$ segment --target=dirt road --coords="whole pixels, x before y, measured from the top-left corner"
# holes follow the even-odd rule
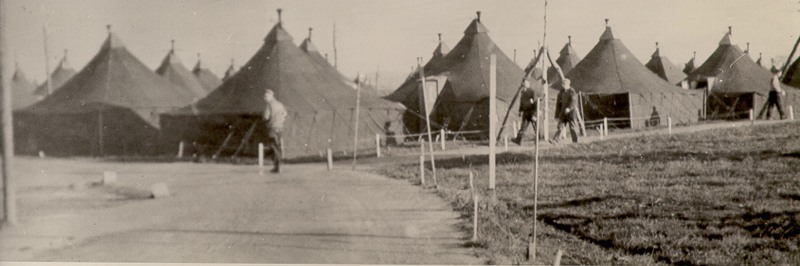
[[[7,261],[157,262],[295,263],[481,264],[472,250],[462,247],[467,236],[457,228],[463,221],[440,197],[404,182],[362,172],[343,170],[328,171],[318,165],[289,165],[281,175],[259,175],[253,166],[175,163],[170,164],[77,162],[66,160],[40,161],[22,158],[21,167],[42,167],[41,173],[22,184],[20,204],[30,208],[38,201],[47,202],[47,193],[36,198],[24,192],[43,187],[65,187],[73,180],[90,179],[86,175],[100,176],[101,169],[113,169],[119,171],[120,186],[145,188],[156,182],[167,182],[173,197],[151,200],[134,200],[112,199],[109,206],[80,206],[73,204],[62,209],[21,214],[22,225],[0,229],[0,257]],[[66,173],[56,178],[45,175],[47,171]],[[91,187],[74,193],[86,194],[99,188]],[[56,203],[70,193],[66,192],[50,200]],[[41,179],[55,179],[49,183]],[[81,210],[70,211],[70,206]]]

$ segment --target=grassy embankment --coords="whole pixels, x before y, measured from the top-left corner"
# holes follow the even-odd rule
[[[537,263],[552,263],[557,249],[564,249],[563,264],[698,264],[731,265],[800,264],[800,123],[719,129],[696,133],[670,136],[661,135],[575,145],[541,151],[540,162],[537,232],[538,239]],[[507,153],[498,155],[497,185],[497,204],[493,211],[488,211],[485,200],[481,202],[479,233],[481,237],[477,243],[467,243],[485,247],[481,254],[491,263],[524,263],[528,239],[533,227],[533,152],[525,153]],[[477,175],[475,181],[483,200],[488,196],[487,156],[470,156],[465,160],[455,158],[436,161],[440,192],[465,218],[473,216],[468,180],[469,164]],[[417,165],[391,165],[379,170],[382,174],[418,183]],[[470,219],[464,219],[463,230],[472,232]]]

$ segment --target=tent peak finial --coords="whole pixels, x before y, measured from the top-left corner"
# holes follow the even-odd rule
[[[282,8],[278,8],[277,10],[278,18],[278,23],[282,23]]]
[[[112,31],[111,30],[111,24],[108,24],[106,25],[107,31],[110,35]]]
[[[477,17],[477,21],[479,21],[480,23],[481,19],[481,11],[476,11]]]
[[[696,57],[696,51],[693,51],[693,55],[692,59],[695,59]]]
[[[441,44],[442,41],[442,33],[438,33],[438,39]]]
[[[732,26],[728,26],[729,32],[728,30],[728,34],[732,35]]]
[[[607,28],[609,25],[608,26],[609,20],[607,17],[605,20],[605,24]]]
[[[571,44],[571,35],[568,35],[568,44],[572,45]]]
[[[308,29],[308,39],[311,40],[312,33],[313,29],[314,28],[310,27]]]
[[[658,50],[659,47],[659,42],[655,42],[655,45]]]
[[[171,52],[174,52],[175,50],[175,39],[172,39],[171,42]]]
[[[63,56],[65,60],[66,60],[68,53],[68,49],[64,49],[64,55]]]

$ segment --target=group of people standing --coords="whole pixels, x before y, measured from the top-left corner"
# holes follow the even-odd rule
[[[578,94],[571,86],[571,81],[567,79],[559,66],[553,62],[547,52],[547,57],[551,64],[558,72],[561,82],[562,90],[558,92],[555,109],[555,118],[557,122],[557,132],[548,141],[553,144],[558,143],[562,131],[568,127],[573,143],[578,143],[578,131],[580,133],[578,107]],[[538,124],[538,107],[539,101],[542,97],[530,86],[530,82],[527,79],[523,81],[523,88],[520,95],[519,113],[522,123],[517,135],[512,141],[521,146],[522,139],[528,126],[531,125],[535,131]]]

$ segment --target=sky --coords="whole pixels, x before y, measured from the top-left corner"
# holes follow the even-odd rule
[[[512,59],[516,50],[516,62],[524,67],[544,37],[545,0],[307,0],[273,1],[251,0],[68,0],[9,0],[9,47],[20,68],[30,79],[45,80],[44,32],[47,27],[50,72],[68,48],[71,65],[79,71],[96,53],[107,36],[106,24],[111,24],[112,28],[131,52],[151,69],[155,69],[170,49],[170,40],[176,39],[176,51],[186,67],[191,69],[197,61],[197,53],[201,53],[203,64],[220,77],[232,60],[239,68],[262,46],[264,37],[278,20],[276,9],[283,8],[283,27],[292,35],[297,46],[308,34],[308,27],[314,27],[312,40],[323,54],[327,53],[332,63],[334,26],[339,70],[349,77],[361,73],[372,77],[379,72],[379,86],[386,91],[395,89],[416,64],[417,56],[427,61],[438,43],[437,33],[443,33],[443,41],[452,47],[462,38],[464,30],[480,9],[482,22],[489,30],[489,36]],[[754,61],[761,52],[766,63],[777,57],[782,64],[800,34],[800,3],[796,0],[602,0],[549,0],[547,7],[546,45],[557,54],[570,34],[575,51],[582,57],[595,45],[604,29],[606,17],[615,34],[644,65],[649,59],[658,41],[662,54],[681,67],[697,52],[697,65],[703,62],[714,50],[729,26],[733,27],[733,42],[743,49],[749,41]]]

